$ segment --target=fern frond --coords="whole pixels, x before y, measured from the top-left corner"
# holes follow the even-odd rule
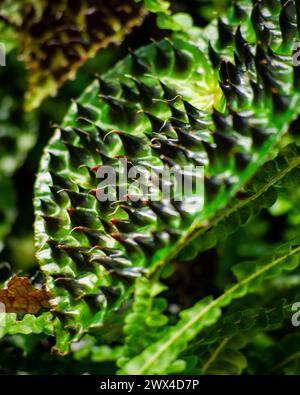
[[[257,374],[258,371],[262,371],[266,374],[279,375],[285,374],[286,375],[299,375],[300,361],[300,337],[297,330],[286,335],[276,336],[267,336],[261,335],[256,338],[251,345],[251,348],[246,349],[246,354],[249,361],[249,365],[246,371],[249,374]]]
[[[204,299],[188,310],[182,312],[180,321],[173,327],[157,342],[146,349],[138,356],[129,361],[123,368],[121,373],[126,374],[153,374],[165,372],[181,353],[187,348],[189,342],[194,339],[203,328],[214,324],[219,318],[221,314],[221,308],[229,305],[232,300],[242,297],[251,292],[255,291],[262,281],[268,280],[279,275],[282,271],[293,270],[299,265],[299,258],[300,248],[298,242],[283,247],[274,258],[259,262],[250,262],[242,263],[233,267],[233,271],[236,277],[238,282],[223,293],[221,296],[214,300],[209,297]]]
[[[188,353],[189,359],[192,354],[196,358],[195,366],[191,373],[206,374],[241,374],[246,367],[246,363],[234,363],[236,358],[232,358],[231,351],[236,352],[241,356],[241,350],[247,346],[257,334],[277,329],[283,326],[290,318],[291,306],[293,305],[284,300],[280,302],[276,301],[276,306],[271,308],[260,306],[262,307],[245,309],[231,313],[225,313],[214,328],[204,329],[199,338],[189,347]],[[236,360],[236,362],[246,362],[246,358],[242,357]],[[230,357],[226,358],[228,350]]]
[[[145,278],[138,278],[135,285],[134,301],[130,312],[125,320],[124,332],[126,336],[124,352],[121,366],[125,364],[127,360],[137,355],[145,348],[160,337],[165,329],[166,330],[165,326],[169,319],[161,313],[167,308],[167,303],[165,299],[156,297],[167,288],[161,284],[156,280],[149,280]]]
[[[44,334],[50,336],[52,336],[54,332],[54,319],[53,315],[49,312],[42,313],[39,317],[31,314],[27,314],[19,321],[16,313],[4,313],[0,312],[0,338],[1,338],[7,335],[24,334],[24,335],[35,334]]]
[[[93,362],[107,362],[105,363],[116,361],[123,356],[123,346],[110,347],[107,345],[97,345],[96,339],[92,336],[86,335],[78,342],[72,345],[72,354],[75,360],[79,361],[83,361],[85,360]]]

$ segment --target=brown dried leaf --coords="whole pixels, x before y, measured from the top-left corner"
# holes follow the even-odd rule
[[[37,314],[42,308],[49,309],[50,307],[49,301],[50,297],[48,293],[45,289],[41,289],[35,288],[27,277],[19,277],[15,275],[9,281],[6,289],[0,289],[0,303],[4,303],[7,314],[8,313]]]

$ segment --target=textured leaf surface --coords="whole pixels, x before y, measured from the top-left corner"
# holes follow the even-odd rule
[[[52,306],[70,335],[64,334],[64,344],[77,339],[87,331],[97,332],[117,312],[132,292],[134,279],[143,275],[148,276],[174,257],[200,229],[207,226],[216,213],[222,209],[269,157],[271,149],[288,129],[289,123],[296,117],[300,99],[295,87],[299,85],[298,71],[292,67],[292,41],[297,39],[296,12],[288,12],[286,4],[273,9],[268,2],[251,4],[242,1],[223,18],[206,29],[196,46],[184,36],[173,41],[165,40],[148,46],[130,55],[110,72],[91,85],[78,101],[74,102],[61,128],[56,131],[43,158],[36,188],[36,236],[39,260],[47,278],[47,286],[52,295]],[[148,172],[175,165],[179,168],[185,165],[203,166],[205,175],[205,204],[202,210],[201,197],[177,204],[173,201],[135,202],[131,199],[121,203],[102,204],[96,197],[104,191],[99,190],[96,172],[102,165],[118,166],[122,158],[128,164],[146,166]],[[160,194],[159,184],[153,182],[153,188]],[[285,23],[290,27],[288,41]],[[292,0],[288,6],[295,10]]]
[[[144,12],[142,6],[131,0],[124,1],[114,0],[106,1],[84,0],[80,1],[56,0],[50,2],[43,0],[33,2],[27,1],[16,1],[2,0],[0,15],[16,29],[19,37],[22,57],[27,65],[29,81],[29,91],[27,97],[26,106],[28,110],[36,108],[45,97],[56,94],[58,88],[68,79],[73,78],[79,66],[89,58],[95,56],[98,51],[112,42],[117,42],[136,25],[141,21]]]
[[[62,128],[56,132],[42,165],[42,171],[37,183],[36,207],[41,215],[36,224],[38,243],[42,248],[38,255],[43,263],[43,269],[49,276],[49,289],[58,291],[56,302],[60,310],[83,308],[87,319],[85,325],[100,324],[106,315],[104,310],[94,315],[82,298],[87,293],[96,298],[107,293],[102,303],[117,308],[122,301],[132,280],[144,272],[151,254],[155,236],[166,253],[170,238],[177,236],[169,234],[169,223],[181,223],[181,213],[171,208],[163,215],[165,208],[161,205],[143,204],[138,210],[129,202],[119,206],[111,203],[108,208],[96,200],[96,189],[99,182],[96,177],[96,171],[101,163],[119,162],[116,158],[125,156],[146,165],[149,170],[154,167],[159,170],[169,159],[163,155],[162,149],[176,151],[176,142],[168,139],[168,135],[174,136],[175,131],[170,122],[166,122],[158,116],[170,117],[171,102],[163,101],[166,94],[171,100],[178,94],[168,92],[169,80],[174,89],[183,90],[188,99],[206,109],[219,102],[220,92],[208,62],[196,47],[188,43],[178,42],[176,48],[167,40],[158,45],[154,44],[129,57],[110,74],[107,80],[111,82],[96,81],[84,96],[84,100],[92,104],[75,103]],[[184,165],[205,160],[205,152],[200,148],[200,152],[193,152],[183,147],[178,158]],[[77,292],[77,273],[85,284],[69,305],[69,292],[63,291],[65,280]],[[103,94],[103,89],[111,89],[111,83],[122,76],[136,73],[139,77],[125,77],[120,86],[117,82],[115,97]],[[132,236],[119,232],[132,216]],[[188,122],[183,103],[190,104],[180,99],[173,111],[181,111]],[[126,99],[128,90],[142,100],[141,104]],[[206,71],[205,76],[197,73],[197,65],[202,61]],[[87,120],[82,116],[94,113],[97,118],[96,122]],[[79,149],[77,157],[69,156],[68,150]],[[171,63],[161,63],[160,56],[164,53]],[[145,70],[153,71],[153,77],[141,76]],[[83,221],[74,219],[78,215],[88,216]],[[210,92],[209,102],[203,94],[206,89]],[[205,114],[204,125],[212,124]],[[113,128],[123,131],[108,135]],[[65,175],[68,179],[70,170],[70,183],[65,184]],[[152,103],[152,94],[160,101]],[[160,251],[155,258],[153,268],[160,256]],[[152,136],[157,138],[157,143],[151,143]],[[49,160],[51,160],[51,173],[48,173]],[[62,167],[63,172],[58,171],[56,164]],[[62,260],[58,265],[54,256]],[[59,226],[56,221],[59,217],[62,221]],[[142,59],[147,56],[151,64]],[[80,167],[84,160],[87,167]],[[79,260],[87,258],[86,264]],[[199,136],[207,133],[199,131]],[[82,196],[85,201],[77,201]],[[54,225],[52,233],[50,223]]]

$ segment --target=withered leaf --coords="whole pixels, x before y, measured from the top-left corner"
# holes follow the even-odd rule
[[[31,110],[39,106],[42,100],[48,96],[54,96],[59,88],[66,80],[74,77],[77,69],[88,59],[96,55],[98,51],[112,42],[118,42],[135,26],[141,21],[144,11],[142,5],[132,0],[64,0],[38,0],[34,1],[22,0],[0,0],[0,17],[15,27],[19,36],[20,46],[20,52],[28,70],[29,88],[26,100],[26,109]]]
[[[40,289],[33,286],[30,281],[27,277],[19,277],[15,275],[9,280],[6,289],[0,289],[0,303],[3,303],[5,306],[5,311],[8,313],[37,314],[42,308],[49,309],[50,307],[49,300],[50,298],[48,292],[44,289]]]

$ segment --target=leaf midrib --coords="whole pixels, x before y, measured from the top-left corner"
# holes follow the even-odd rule
[[[153,363],[155,361],[174,343],[176,343],[177,339],[181,336],[198,321],[204,316],[211,310],[221,305],[223,300],[232,294],[233,294],[240,288],[276,266],[289,257],[294,255],[300,252],[300,245],[287,254],[276,259],[271,263],[263,267],[256,272],[252,274],[232,287],[218,298],[213,301],[197,315],[193,319],[189,321],[178,330],[165,344],[159,351],[153,354],[151,358],[147,360],[146,364],[137,372],[135,374],[141,375],[146,373],[149,368]]]

